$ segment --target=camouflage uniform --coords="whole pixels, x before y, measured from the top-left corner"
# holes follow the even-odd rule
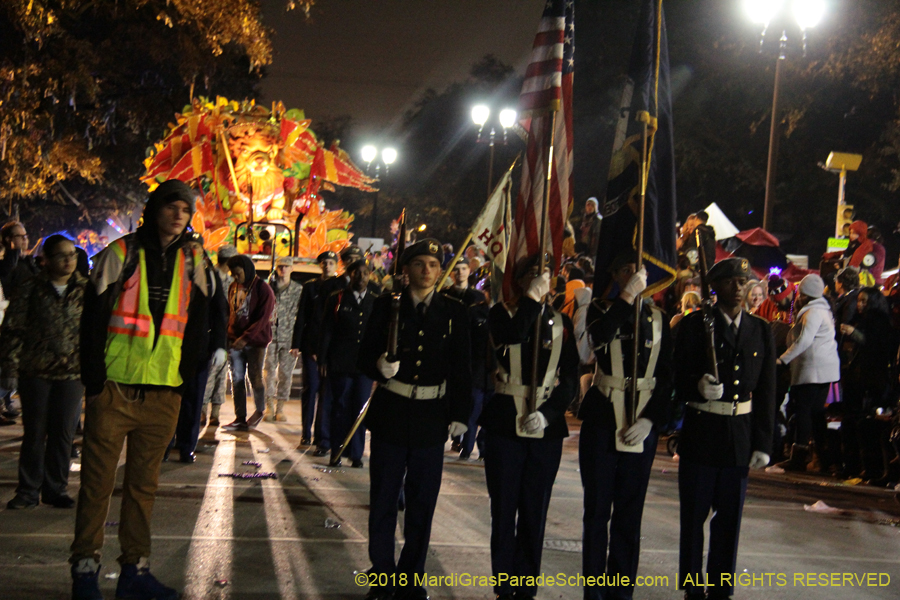
[[[275,420],[283,420],[282,411],[283,404],[290,396],[292,374],[298,359],[290,353],[292,342],[292,335],[298,311],[299,302],[303,285],[292,280],[287,287],[281,288],[278,283],[273,282],[272,287],[276,300],[276,305],[272,315],[272,326],[273,338],[267,350],[264,369],[266,381],[266,388],[276,401]],[[274,414],[270,409],[269,414]]]

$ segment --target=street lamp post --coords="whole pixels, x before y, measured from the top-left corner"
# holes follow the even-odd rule
[[[485,126],[488,122],[491,112],[490,108],[485,105],[477,105],[472,108],[471,117],[474,123],[479,126],[477,143],[483,143],[482,134]],[[503,131],[503,144],[507,144],[507,130],[515,124],[517,114],[515,110],[509,108],[505,108],[500,111],[497,119]],[[487,194],[489,197],[493,189],[493,171],[495,144],[496,131],[494,122],[492,122],[487,142],[490,148],[489,169],[489,173],[487,189]]]
[[[389,167],[397,160],[398,154],[395,148],[389,147],[383,148],[380,153],[380,161],[375,162],[379,154],[378,148],[373,145],[367,145],[362,148],[361,153],[362,158],[366,165],[366,172],[369,176],[373,161],[375,164],[375,177],[378,178],[380,173],[381,167],[383,164],[385,172],[385,178],[389,173]],[[376,231],[379,191],[374,191],[372,215],[371,237],[376,238]]]
[[[785,60],[788,40],[787,29],[783,29],[779,42],[779,53],[776,62],[769,144],[763,219],[763,229],[769,230],[771,210],[774,200],[775,181],[779,140],[778,129],[779,103],[783,64]],[[764,26],[760,40],[760,52],[762,52],[766,33],[775,19],[782,24],[786,19],[784,12],[786,0],[744,0],[744,7],[749,19]],[[807,31],[818,24],[824,16],[825,8],[825,0],[790,0],[791,10],[796,24],[802,33],[803,51],[805,55],[807,40]]]

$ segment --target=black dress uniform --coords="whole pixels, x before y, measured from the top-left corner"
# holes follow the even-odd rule
[[[484,293],[470,286],[462,290],[452,285],[442,293],[459,300],[467,307],[469,317],[472,367],[473,397],[473,407],[467,422],[467,430],[460,441],[461,448],[460,459],[469,458],[476,443],[479,447],[479,457],[484,458],[483,439],[478,437],[478,422],[484,403],[493,387],[492,374],[494,361],[488,326],[489,303]]]
[[[324,405],[330,405],[326,397],[330,398],[330,392],[321,386],[317,362],[314,356],[317,350],[318,328],[320,321],[317,310],[323,303],[322,292],[323,286],[334,278],[324,280],[319,279],[305,283],[298,306],[298,314],[293,332],[292,347],[299,349],[302,354],[304,382],[304,388],[301,396],[302,418],[302,438],[306,444],[312,438],[314,421],[316,417],[317,398],[320,405],[319,413],[326,409]],[[321,443],[318,425],[316,431],[316,445]],[[333,252],[329,253],[336,258]]]
[[[454,421],[465,423],[471,410],[470,346],[466,308],[458,301],[432,291],[427,306],[416,307],[408,288],[401,293],[399,319],[398,352],[399,372],[387,381],[376,366],[377,360],[387,351],[391,296],[387,294],[376,299],[360,350],[359,371],[378,382],[366,418],[366,425],[370,431],[370,481],[369,552],[373,574],[397,574],[396,582],[400,585],[402,573],[410,586],[415,575],[424,573],[432,520],[441,483],[444,446],[448,437],[448,425]],[[394,554],[398,501],[402,488],[405,495],[405,544],[396,563]],[[400,595],[415,594],[422,590],[404,590]]]
[[[332,441],[332,455],[333,459],[363,406],[371,395],[373,380],[358,370],[357,361],[364,333],[374,305],[376,294],[370,289],[366,289],[361,301],[352,289],[347,288],[333,293],[326,301],[322,319],[322,333],[319,360],[326,368],[326,381],[331,390],[331,413],[330,426]],[[365,442],[365,428],[359,427],[350,442],[347,453],[354,466],[360,466]]]
[[[631,585],[618,587],[584,587],[584,599],[632,598],[638,566],[642,512],[651,469],[657,448],[658,428],[667,422],[670,411],[673,382],[672,343],[668,320],[659,309],[646,302],[642,304],[638,367],[639,379],[655,378],[655,383],[649,399],[639,416],[650,420],[654,426],[639,452],[618,451],[616,447],[617,426],[609,386],[600,382],[600,374],[610,376],[620,371],[630,378],[633,364],[634,305],[618,297],[610,302],[593,301],[588,309],[587,325],[596,358],[595,384],[586,394],[579,411],[579,418],[583,420],[579,441],[579,464],[584,493],[583,538],[583,574],[587,577],[629,578]],[[611,345],[618,343],[622,356],[619,365],[614,366]],[[653,372],[647,373],[655,341],[658,345]],[[627,403],[631,391],[626,388],[624,394]],[[657,331],[654,335],[654,319]]]
[[[702,311],[691,313],[680,322],[675,348],[677,399],[687,402],[679,444],[679,492],[681,507],[681,525],[679,571],[679,585],[685,589],[689,598],[702,598],[704,582],[709,581],[708,597],[714,599],[730,597],[734,589],[721,575],[735,572],[740,525],[751,457],[754,450],[768,454],[772,446],[775,406],[775,356],[773,336],[768,322],[746,312],[740,313],[740,322],[737,333],[719,309],[715,308],[715,344],[720,382],[724,385],[724,394],[719,401],[707,401],[698,390],[698,382],[708,371],[705,348],[705,336]],[[706,580],[701,573],[704,541],[703,527],[711,509],[714,513],[710,525],[710,537]]]
[[[567,317],[549,308],[542,310],[542,304],[523,296],[513,314],[504,303],[492,307],[489,316],[489,327],[501,373],[498,377],[496,393],[486,402],[479,422],[485,433],[485,475],[491,502],[491,552],[492,572],[498,579],[494,592],[533,598],[537,587],[513,587],[508,579],[500,581],[500,577],[539,576],[547,511],[561,456],[563,439],[569,435],[564,414],[577,389],[579,359],[571,322]],[[539,380],[543,381],[551,358],[553,344],[558,346],[557,384],[538,408],[548,423],[541,437],[519,437],[516,426],[518,415],[515,397],[509,394],[501,380],[521,378],[521,385],[531,387],[534,328],[539,314],[544,324],[545,337],[551,337],[554,323],[563,327],[562,336],[540,350],[538,366]],[[516,353],[520,355],[519,366],[510,362]]]

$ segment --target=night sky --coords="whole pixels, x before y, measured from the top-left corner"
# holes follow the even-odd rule
[[[348,114],[353,118],[354,138],[390,132],[396,126],[406,110],[430,87],[441,92],[449,83],[466,79],[471,66],[486,54],[492,53],[505,63],[515,66],[518,73],[524,72],[544,5],[542,0],[319,0],[312,10],[310,20],[305,20],[302,11],[285,12],[286,0],[263,0],[264,22],[274,30],[274,61],[263,84],[263,100],[282,100],[286,106],[304,109],[311,119]]]

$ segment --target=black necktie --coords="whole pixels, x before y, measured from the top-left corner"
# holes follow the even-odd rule
[[[738,331],[739,331],[737,323],[733,321],[731,325],[731,329],[735,340],[738,336]]]
[[[425,318],[425,314],[427,306],[424,302],[419,302],[416,308],[419,320],[423,322]]]

